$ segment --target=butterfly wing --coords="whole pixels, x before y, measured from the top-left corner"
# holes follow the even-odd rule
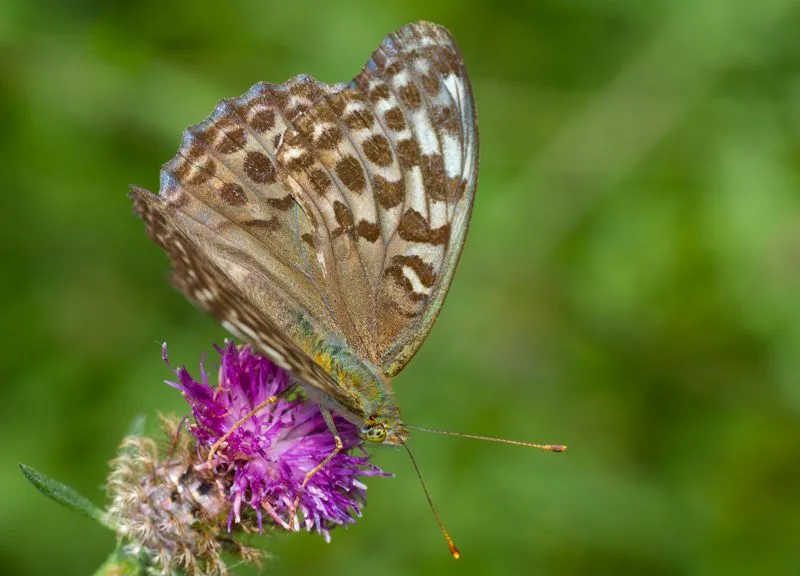
[[[441,309],[460,256],[469,225],[477,182],[478,164],[477,116],[467,71],[455,41],[446,29],[429,23],[408,25],[387,38],[367,65],[357,83],[368,89],[377,109],[382,110],[389,138],[397,150],[406,188],[406,197],[394,217],[385,220],[395,226],[384,259],[382,283],[375,306],[381,347],[379,364],[389,377],[400,371],[421,346]],[[397,107],[403,112],[407,129],[401,128]],[[390,89],[385,99],[383,85]],[[409,144],[409,136],[417,145]]]
[[[280,85],[259,83],[241,98],[223,101],[208,120],[187,130],[177,156],[163,167],[159,195],[133,188],[134,208],[147,221],[149,234],[165,249],[173,262],[173,282],[180,290],[229,329],[296,374],[344,413],[365,417],[360,399],[341,385],[308,355],[298,322],[329,342],[343,342],[362,359],[390,376],[399,371],[419,347],[439,311],[453,274],[468,225],[477,174],[477,137],[474,106],[466,73],[453,39],[443,28],[427,23],[412,24],[387,37],[360,74],[351,84],[326,85],[304,75]]]
[[[454,40],[444,28],[425,22],[411,24],[388,36],[374,53],[360,75],[347,86],[327,92],[292,123],[278,152],[278,162],[287,168],[286,184],[293,196],[306,198],[325,233],[324,244],[332,250],[331,273],[337,277],[349,324],[348,342],[388,376],[398,373],[420,347],[441,308],[458,261],[468,227],[477,180],[478,144],[476,116],[469,80]]]

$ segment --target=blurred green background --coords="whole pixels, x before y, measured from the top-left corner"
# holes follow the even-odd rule
[[[448,26],[458,40],[472,76],[481,129],[481,174],[472,227],[447,304],[423,349],[395,383],[407,421],[452,430],[571,445],[563,456],[419,433],[412,442],[434,498],[464,557],[458,564],[451,560],[404,453],[376,449],[375,461],[398,476],[370,481],[367,515],[352,528],[335,532],[331,545],[309,534],[263,540],[277,557],[263,573],[385,574],[799,574],[800,570],[800,2],[789,0],[732,1],[542,0],[536,2],[392,1],[171,3],[6,0],[0,4],[0,158],[6,203],[0,228],[3,410],[0,420],[0,574],[91,574],[115,545],[113,535],[36,494],[16,468],[22,460],[103,503],[102,483],[118,442],[135,414],[185,410],[177,393],[160,382],[170,375],[160,359],[159,342],[168,341],[173,361],[192,366],[226,334],[166,284],[167,261],[133,216],[126,191],[131,182],[157,189],[159,166],[176,152],[182,128],[205,117],[220,98],[238,95],[258,80],[281,81],[303,71],[329,82],[351,79],[384,35],[410,20],[429,19]]]

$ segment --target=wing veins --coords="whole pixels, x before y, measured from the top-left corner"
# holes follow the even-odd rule
[[[233,250],[239,253],[244,253],[242,248],[227,238],[220,234],[215,233],[214,229],[205,223],[188,213],[173,208],[176,213],[190,220],[196,224],[210,231],[213,237],[220,239]],[[287,302],[291,302],[296,306],[302,306],[294,298],[290,297],[288,292],[283,286],[283,282],[279,281],[279,277],[260,266],[258,270],[248,268],[252,272],[256,272],[260,276],[268,281],[283,293]],[[270,251],[270,256],[276,260],[293,269],[297,269],[294,264],[288,265],[280,258]],[[234,223],[233,224],[243,230],[249,235],[247,231]],[[186,192],[196,199],[198,198],[190,192]],[[215,208],[208,206],[209,209],[216,212]],[[199,242],[193,242],[195,245]],[[301,274],[303,272],[298,270]],[[227,218],[225,219],[230,222]]]
[[[189,187],[185,186],[178,181],[181,189],[196,200],[197,202],[216,214],[234,227],[240,230],[249,237],[259,244],[265,247],[270,255],[285,266],[296,271],[304,277],[307,277],[304,271],[300,269],[293,263],[274,253],[268,244],[238,223],[222,212],[216,207],[203,200],[191,191]],[[200,167],[180,151],[179,154],[190,164],[196,168],[201,169]],[[180,213],[201,224],[201,222],[184,211],[180,211]],[[215,174],[211,178],[223,183],[225,182]]]
[[[355,153],[358,157],[364,169],[365,175],[369,182],[371,196],[374,202],[375,196],[375,189],[369,166],[355,142],[350,135],[349,129],[345,125],[342,118],[336,116],[339,127],[349,142]],[[358,237],[353,229],[353,240],[354,246],[359,257],[359,262],[366,282],[371,285],[368,272],[365,263],[365,258],[362,257],[362,252],[359,247]],[[342,195],[346,201],[351,214],[355,214],[351,204],[344,192]],[[350,101],[346,95],[346,90],[340,92],[345,100]],[[377,204],[375,204],[376,218],[379,217]],[[341,159],[341,155],[337,147],[337,152]],[[357,224],[354,217],[354,226]],[[376,278],[377,283],[380,278]]]
[[[317,162],[326,172],[329,176],[332,182],[339,190],[343,199],[347,204],[350,210],[350,203],[343,191],[343,187],[339,185],[338,176],[329,168],[320,155],[310,139],[292,124],[292,128],[307,146],[307,151],[315,158]],[[328,244],[333,247],[333,232],[329,227],[326,218],[322,216],[323,212],[318,203],[314,199],[314,195],[292,176],[288,171],[284,171],[287,175],[304,193],[305,198],[312,202],[320,215],[321,224],[325,228],[329,240]],[[352,334],[359,338],[362,349],[368,349],[357,329],[355,321],[348,307],[344,305],[344,309],[353,328]],[[339,289],[339,294],[344,293],[344,289],[335,265],[331,271],[335,276],[335,281]],[[368,277],[361,258],[359,255],[359,261],[366,282]],[[307,167],[300,168],[306,176],[310,177]],[[332,259],[336,260],[335,253]],[[341,158],[341,153],[337,152]],[[329,105],[327,101],[325,105]],[[357,246],[354,247],[358,250]]]
[[[390,81],[384,80],[381,76],[377,76],[387,87],[390,92],[398,103],[399,108],[403,113],[405,123],[411,133],[414,141],[419,143],[419,139],[414,126],[409,120],[410,117],[405,104],[395,90]],[[409,194],[404,194],[403,201],[401,205],[400,216],[402,218],[406,211]],[[387,242],[387,248],[389,246],[399,230],[399,226],[396,226],[392,232]],[[385,252],[381,268],[381,276],[385,270],[385,266],[389,251]],[[386,55],[381,44],[378,50],[382,52],[386,58]],[[374,310],[377,306],[377,299],[373,304]],[[406,182],[405,174],[403,174],[404,185]]]

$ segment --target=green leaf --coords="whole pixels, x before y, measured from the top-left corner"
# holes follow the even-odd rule
[[[105,520],[103,511],[97,507],[86,498],[77,493],[74,489],[42,474],[31,467],[24,464],[20,464],[21,471],[31,484],[44,495],[64,506],[84,516],[95,519],[103,525],[108,526]]]

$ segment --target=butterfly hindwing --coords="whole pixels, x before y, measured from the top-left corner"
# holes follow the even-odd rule
[[[478,158],[477,119],[467,72],[455,42],[445,28],[427,23],[410,24],[390,35],[377,50],[356,83],[369,90],[370,97],[395,149],[404,178],[406,194],[401,207],[390,220],[393,232],[384,257],[383,275],[375,306],[379,339],[379,364],[387,375],[394,375],[408,362],[422,343],[439,313],[457,265],[469,224],[477,180]],[[404,122],[400,121],[399,109],[404,114]]]
[[[319,223],[320,240],[333,252],[329,273],[348,311],[346,338],[350,344],[388,376],[396,375],[419,348],[440,310],[455,269],[468,226],[477,178],[477,127],[469,80],[453,39],[442,27],[426,23],[411,24],[386,38],[354,82],[324,94],[288,128],[277,161],[286,168],[286,184],[296,198],[304,198]]]

